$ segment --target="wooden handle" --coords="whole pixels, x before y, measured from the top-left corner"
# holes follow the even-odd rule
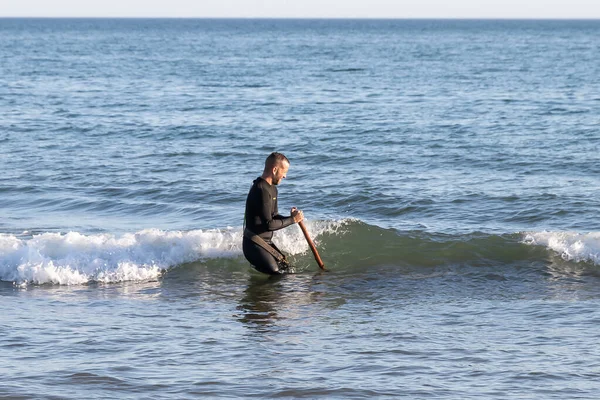
[[[326,269],[323,262],[320,257],[316,248],[311,238],[310,237],[306,227],[303,221],[298,222],[298,223],[311,250],[314,256],[317,263],[322,270],[326,270]]]

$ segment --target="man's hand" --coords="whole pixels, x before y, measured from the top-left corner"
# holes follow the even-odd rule
[[[297,223],[303,220],[304,219],[303,212],[295,207],[292,207],[291,210],[291,215],[294,221],[294,223]]]

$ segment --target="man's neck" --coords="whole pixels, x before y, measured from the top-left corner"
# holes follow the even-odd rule
[[[272,176],[263,174],[263,175],[260,177],[264,180],[270,185],[274,184],[272,182]]]

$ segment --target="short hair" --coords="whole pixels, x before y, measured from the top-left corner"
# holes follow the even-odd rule
[[[289,164],[289,160],[288,159],[284,154],[277,152],[272,152],[267,158],[265,162],[265,167],[275,166],[280,165],[285,161]]]

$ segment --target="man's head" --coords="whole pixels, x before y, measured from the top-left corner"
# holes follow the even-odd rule
[[[265,162],[265,168],[263,174],[263,178],[270,178],[272,184],[277,185],[279,184],[281,180],[285,178],[289,168],[290,163],[286,156],[281,153],[273,152],[267,158]]]

